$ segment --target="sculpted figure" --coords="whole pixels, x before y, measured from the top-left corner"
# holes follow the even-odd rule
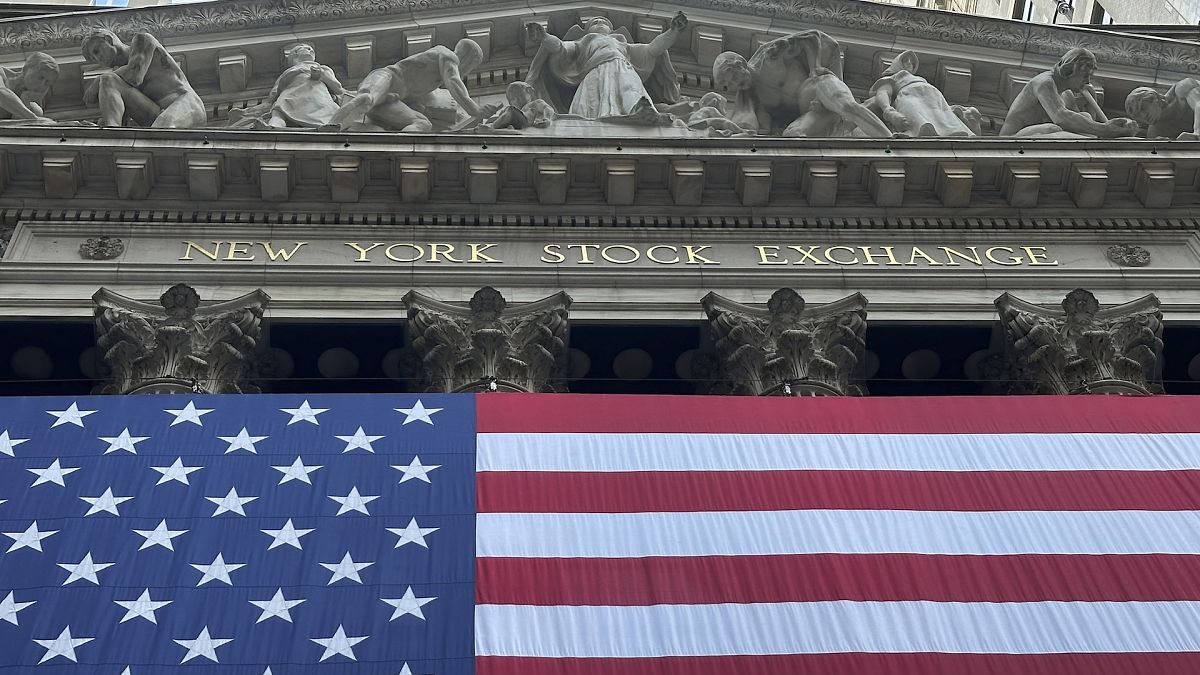
[[[483,118],[495,111],[499,106],[482,107],[471,98],[463,78],[483,62],[483,52],[479,44],[470,39],[461,39],[452,50],[439,45],[401,60],[395,64],[371,71],[360,83],[356,94],[332,116],[331,124],[345,129],[362,124],[373,124],[388,130],[419,133],[432,131],[434,127],[431,115],[447,126],[455,124],[458,109],[470,116]],[[443,86],[458,108],[440,101],[438,90]]]
[[[1191,78],[1186,78],[1173,85],[1164,96],[1150,87],[1137,87],[1128,96],[1125,103],[1126,111],[1132,119],[1147,127],[1147,138],[1174,138],[1180,140],[1200,140],[1200,82]]]
[[[0,69],[0,120],[29,121],[41,123],[54,123],[45,117],[41,106],[59,74],[59,69],[55,60],[45,53],[33,52],[26,60],[20,72],[6,68]]]
[[[84,93],[84,103],[99,102],[102,126],[123,126],[128,119],[141,125],[159,128],[187,128],[203,126],[207,121],[204,103],[190,85],[179,66],[157,39],[148,33],[137,33],[129,46],[110,30],[96,29],[85,38],[82,45],[84,60],[114,69],[101,75]]]
[[[728,118],[729,112],[728,100],[721,93],[709,92],[699,99],[683,101],[672,105],[658,104],[659,111],[670,113],[682,119],[689,129],[696,131],[706,131],[709,135],[727,137],[738,135],[755,135],[755,131],[743,128]]]
[[[999,135],[1004,136],[1029,136],[1067,132],[1083,136],[1110,138],[1136,135],[1137,123],[1128,118],[1106,119],[1091,93],[1090,79],[1098,64],[1093,53],[1083,48],[1075,48],[1068,51],[1052,69],[1035,76],[1013,100]],[[1077,102],[1082,101],[1088,112],[1073,111],[1064,100],[1063,95],[1069,91]]]
[[[842,58],[840,45],[831,37],[821,31],[807,30],[773,40],[761,46],[749,60],[734,52],[723,52],[714,63],[714,82],[720,87],[737,93],[730,119],[741,127],[765,134],[779,128],[784,136],[804,137],[837,136],[855,128],[867,137],[892,137],[892,133],[876,114],[855,100],[847,85],[841,80]]]
[[[549,102],[561,113],[569,113],[587,119],[631,116],[642,117],[650,124],[670,124],[672,119],[655,111],[654,102],[673,103],[679,99],[678,81],[668,51],[689,24],[686,17],[681,11],[672,19],[670,28],[646,44],[630,43],[628,33],[614,30],[608,18],[596,17],[588,22],[586,28],[574,26],[565,40],[548,34],[540,24],[530,22],[526,27],[532,41],[540,44],[527,78],[539,97]]]
[[[894,131],[915,137],[924,136],[934,136],[963,137],[977,135],[978,131],[970,128],[959,115],[968,115],[972,109],[959,108],[958,114],[946,100],[942,93],[925,79],[915,74],[919,66],[919,59],[915,52],[908,50],[897,56],[870,90],[874,102],[867,102]]]
[[[553,107],[543,99],[537,98],[535,89],[525,81],[517,81],[508,85],[506,92],[507,105],[490,117],[482,122],[480,126],[492,129],[523,129],[528,127],[539,128],[546,128],[550,126],[557,115]]]
[[[230,126],[266,128],[318,128],[328,124],[339,108],[338,99],[345,91],[331,69],[317,62],[314,48],[309,43],[300,43],[290,48],[287,53],[290,65],[277,79],[265,102],[243,110],[230,111]]]

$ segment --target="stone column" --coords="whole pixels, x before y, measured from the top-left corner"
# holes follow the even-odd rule
[[[257,393],[260,389],[252,383],[261,332],[263,313],[270,299],[261,289],[235,299],[200,307],[200,297],[194,289],[184,284],[177,284],[162,294],[158,306],[126,297],[102,287],[94,296],[94,321],[98,348],[111,372],[110,380],[99,388],[99,393],[118,394],[207,392],[212,393]]]
[[[703,298],[702,304],[707,315],[714,347],[714,391],[751,395],[861,395],[865,393],[856,373],[864,357],[867,300],[859,293],[822,306],[806,309],[804,299],[790,288],[776,290],[764,308],[747,306],[712,293]]]
[[[1005,293],[995,300],[1000,320],[999,338],[1002,344],[993,347],[994,355],[985,362],[985,375],[999,391],[1010,393],[1063,394],[1074,393],[1107,393],[1144,394],[1161,392],[1162,316],[1158,299],[1153,295],[1102,310],[1093,293],[1083,289],[1077,289],[1066,295],[1059,308],[1036,305]]]
[[[411,290],[402,298],[408,307],[406,369],[424,391],[443,392],[482,391],[565,392],[569,330],[568,311],[572,300],[564,291],[534,302],[509,307],[504,297],[492,287],[484,287],[474,294],[467,306],[442,302]]]

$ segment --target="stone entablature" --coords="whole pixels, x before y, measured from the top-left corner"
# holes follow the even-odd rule
[[[384,212],[402,203],[407,214],[445,214],[457,205],[473,210],[487,204],[500,214],[508,203],[516,214],[544,213],[562,217],[564,204],[585,212],[593,208],[643,217],[698,214],[746,216],[720,209],[754,206],[756,215],[792,218],[798,215],[869,214],[873,208],[902,213],[965,215],[964,209],[987,209],[970,215],[1026,214],[1033,208],[1075,215],[1086,209],[1098,215],[1143,215],[1150,208],[1164,215],[1196,205],[1199,157],[1186,143],[1107,140],[973,140],[968,154],[956,140],[816,139],[751,138],[709,139],[700,144],[681,138],[570,141],[504,136],[477,139],[431,134],[340,134],[240,131],[26,128],[0,136],[7,171],[0,186],[0,197],[33,206],[63,207],[64,200],[99,206],[120,199],[123,208],[179,210],[181,201],[204,210],[260,208],[264,203],[288,212],[324,211],[329,203],[364,205]]]

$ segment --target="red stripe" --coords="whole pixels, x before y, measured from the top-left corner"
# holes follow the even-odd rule
[[[1134,397],[1118,396],[876,397],[844,397],[764,398],[754,397],[538,394],[487,394],[477,396],[477,430],[482,433],[516,432],[595,433],[634,432],[711,433],[1140,433],[1200,432],[1200,397],[1176,396]]]
[[[815,554],[809,555],[551,559],[477,558],[477,604],[644,606],[658,604],[705,604],[777,602],[854,601],[1030,602],[1041,601],[1167,601],[1200,600],[1200,556],[1157,554],[1119,555],[1028,555],[962,556],[907,554]]]
[[[476,675],[879,675],[1191,675],[1200,672],[1200,653],[1170,653],[996,654],[945,654],[937,653],[891,654],[856,653],[768,656],[560,659],[546,658],[476,657]]]
[[[825,509],[982,511],[1009,510],[1200,510],[1200,470],[1178,471],[940,472],[874,471],[630,472],[482,472],[477,475],[477,510],[483,512],[600,513],[726,511]]]

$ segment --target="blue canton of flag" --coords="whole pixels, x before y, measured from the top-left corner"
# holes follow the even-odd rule
[[[475,497],[475,416],[473,396],[225,395],[0,399],[0,674],[154,675],[164,673],[242,675],[332,673],[455,675],[473,672]]]

